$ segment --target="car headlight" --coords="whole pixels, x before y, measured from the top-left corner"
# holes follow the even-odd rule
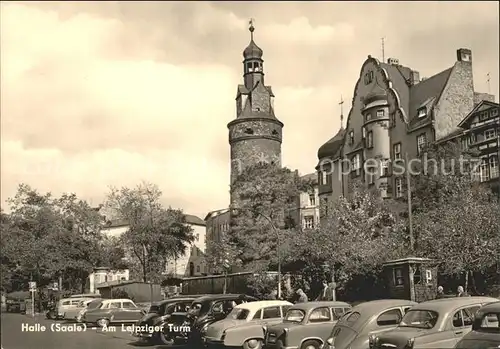
[[[326,342],[327,346],[328,344],[328,349],[335,349],[334,344],[334,339],[331,337],[329,337]],[[327,349],[326,347],[325,349]]]
[[[411,339],[408,339],[406,346],[407,349],[412,349],[414,345],[414,340],[416,339],[412,338],[409,338]]]
[[[379,341],[379,339],[376,335],[372,334],[369,337],[369,348],[371,349],[377,346]]]

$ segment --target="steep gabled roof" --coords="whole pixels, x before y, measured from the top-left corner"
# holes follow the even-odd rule
[[[500,104],[493,102],[483,100],[472,109],[459,124],[458,127],[464,128],[468,128],[468,124],[472,121],[472,117],[477,113],[483,110],[489,109],[494,107],[499,108]]]
[[[200,218],[197,216],[189,214],[185,214],[184,217],[185,217],[186,223],[194,225],[203,226],[207,225],[206,224],[205,221]]]
[[[319,148],[317,156],[319,160],[326,158],[331,157],[335,158],[342,146],[345,133],[345,128],[340,128],[336,135],[329,140]]]

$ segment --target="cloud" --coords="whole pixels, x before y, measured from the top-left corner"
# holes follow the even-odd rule
[[[235,117],[235,87],[242,82],[242,52],[249,41],[248,18],[255,18],[255,40],[264,51],[266,83],[273,87],[277,117],[284,123],[283,158],[285,165],[305,173],[314,172],[317,148],[334,134],[340,126],[338,99],[350,100],[362,64],[368,54],[380,56],[380,38],[386,36],[386,53],[428,76],[453,65],[458,47],[472,47],[477,90],[487,91],[485,75],[490,72],[492,93],[498,94],[498,3],[448,3],[444,4],[376,2],[372,3],[176,2],[50,2],[28,3],[3,2],[1,6],[1,122],[2,200],[14,194],[17,184],[26,182],[43,191],[74,192],[96,204],[103,200],[108,186],[133,186],[143,179],[158,184],[164,192],[164,202],[203,217],[208,210],[224,207],[228,203],[229,151],[227,123]]]

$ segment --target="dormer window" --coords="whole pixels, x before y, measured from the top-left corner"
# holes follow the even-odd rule
[[[250,128],[246,128],[245,131],[246,134],[253,135],[254,133],[254,131]]]
[[[354,132],[352,131],[350,131],[349,136],[349,144],[352,145],[354,144]]]
[[[377,117],[378,118],[383,118],[385,115],[385,111],[382,109],[379,110],[378,109],[376,113]]]
[[[427,116],[427,110],[424,106],[422,109],[421,107],[418,111],[418,118],[422,118]]]

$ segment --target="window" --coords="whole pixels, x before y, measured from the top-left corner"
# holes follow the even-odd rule
[[[381,175],[382,177],[386,177],[389,176],[389,161],[385,159],[386,160],[382,160],[380,164],[381,166]]]
[[[261,319],[262,314],[262,310],[260,308],[255,314],[253,318],[254,320],[259,319]]]
[[[246,128],[245,131],[245,133],[250,135],[254,134],[254,131],[250,128]]]
[[[452,324],[453,322],[453,327],[459,328],[457,327],[463,327],[464,325],[463,320],[462,313],[461,309],[454,314]]]
[[[316,204],[316,199],[315,194],[309,194],[309,205],[311,206],[315,206]]]
[[[480,166],[479,171],[480,169],[480,181],[483,182],[487,181],[490,179],[489,174],[488,163],[486,159],[483,159]]]
[[[110,304],[109,302],[109,307],[107,308],[112,309],[117,309],[121,308],[121,303],[119,302],[111,302]]]
[[[130,302],[123,302],[123,306],[121,306],[125,309],[134,309],[138,307],[134,304],[135,303]]]
[[[303,310],[297,309],[293,309],[289,311],[288,310],[285,316],[285,321],[296,322],[301,322],[304,318],[305,314]]]
[[[377,321],[377,325],[380,326],[388,326],[392,325],[392,326],[396,325],[400,323],[402,319],[402,315],[399,309],[393,309],[385,312],[378,316]]]
[[[281,306],[281,308],[283,316],[284,316],[291,307],[291,305],[283,305],[285,306]]]
[[[366,143],[366,147],[368,148],[372,148],[373,146],[373,132],[371,131],[370,130],[367,134]]]
[[[428,310],[414,310],[410,309],[405,315],[398,326],[403,327],[408,327],[426,329],[430,329],[434,327],[437,321],[439,316],[437,312]]]
[[[360,156],[361,155],[357,154],[352,158],[352,170],[354,171],[358,171],[360,168]]]
[[[366,168],[367,174],[367,180],[368,184],[374,184],[376,169],[376,167],[368,167]]]
[[[393,146],[394,158],[396,160],[398,160],[402,158],[401,153],[401,143],[398,143]]]
[[[421,108],[418,111],[418,118],[422,118],[426,116],[427,116],[427,111],[425,107]]]
[[[280,318],[281,316],[280,307],[278,306],[274,306],[276,307],[270,307],[264,308],[263,314],[262,318],[265,319]]]
[[[71,302],[69,301],[63,301],[62,304],[64,307],[66,305],[67,306],[71,304]]]
[[[493,155],[494,156],[490,156],[489,161],[489,169],[490,173],[489,174],[490,178],[495,178],[499,177],[499,165],[497,156]]]
[[[486,130],[484,133],[484,139],[486,140],[495,138],[496,134],[495,129],[489,129],[491,130]]]
[[[499,331],[500,333],[500,315],[499,313],[495,313],[491,312],[493,313],[483,313],[477,314],[482,320],[480,328],[482,329],[491,330],[496,330],[498,334]]]
[[[405,314],[412,308],[410,307],[407,307],[403,308],[404,315]]]
[[[309,322],[313,323],[330,321],[331,318],[330,313],[330,309],[326,307],[321,307],[323,308],[318,308],[312,311],[309,317]]]
[[[326,171],[322,171],[321,174],[321,184],[326,185],[327,183],[327,173]]]
[[[201,272],[201,269],[199,265],[197,265],[196,268],[196,272],[199,273]]]
[[[349,308],[331,308],[332,313],[334,316],[334,320],[337,320],[341,318],[344,314],[350,310]]]
[[[240,308],[233,308],[231,312],[229,313],[227,317],[228,319],[239,320],[246,320],[249,314],[249,310]]]
[[[417,154],[420,156],[425,147],[427,142],[426,134],[422,134],[418,136],[417,137]]]
[[[383,118],[385,115],[385,111],[382,109],[378,110],[377,110],[376,114],[377,118]]]
[[[402,178],[396,178],[395,181],[395,189],[396,197],[398,197],[398,198],[403,196],[403,189],[402,182]]]
[[[499,108],[493,108],[491,111],[491,116],[494,117],[498,116],[499,112]]]
[[[349,134],[349,144],[352,145],[354,144],[354,131],[350,131]]]
[[[372,71],[368,71],[364,76],[364,83],[365,85],[369,85],[373,80],[374,76],[374,72]]]
[[[313,229],[314,227],[314,216],[305,216],[304,219],[304,229]]]
[[[253,72],[252,63],[250,62],[251,63],[247,63],[246,66],[248,72]]]
[[[476,305],[464,309],[463,312],[464,326],[472,326],[474,319],[474,315],[480,308],[480,306]]]
[[[403,272],[402,268],[394,268],[393,271],[394,286],[402,286],[404,282],[403,273]]]
[[[365,117],[366,122],[367,121],[370,121],[372,118],[372,114],[371,113],[367,113]]]
[[[272,131],[272,135],[277,136],[279,134],[278,131],[274,130]]]
[[[254,71],[256,71],[256,72],[260,70],[259,67],[260,69],[259,63],[257,62],[255,62],[253,63]]]

